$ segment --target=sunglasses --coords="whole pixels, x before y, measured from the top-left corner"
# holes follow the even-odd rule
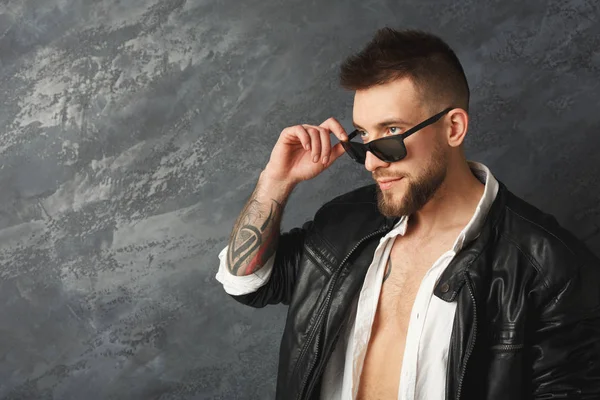
[[[398,161],[406,157],[407,151],[404,143],[404,139],[421,129],[438,121],[444,115],[454,108],[450,107],[427,119],[403,133],[374,140],[365,144],[357,141],[353,142],[351,141],[359,132],[358,128],[348,135],[348,140],[340,142],[348,155],[358,163],[364,164],[367,151],[369,151],[384,162],[393,162]]]

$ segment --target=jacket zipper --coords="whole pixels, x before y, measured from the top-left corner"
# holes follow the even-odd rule
[[[328,353],[325,357],[325,358],[329,358],[335,349],[336,344],[338,341],[342,331],[346,325],[348,321],[348,315],[337,331],[332,343],[331,348]],[[309,394],[313,391],[315,382],[314,378],[313,380],[309,385],[307,390],[307,394]],[[320,334],[317,338],[317,340],[320,338]],[[323,366],[323,364],[320,365]],[[319,371],[321,370],[320,368]]]
[[[499,350],[503,350],[507,351],[516,350],[520,349],[524,347],[524,344],[510,344],[508,345],[497,345],[491,346],[491,349]]]
[[[463,381],[466,371],[467,364],[470,356],[474,347],[477,335],[477,320],[476,303],[474,294],[472,289],[471,284],[470,278],[467,272],[465,272],[467,286],[473,302],[473,311],[474,317],[473,332],[473,339],[470,344],[466,354],[464,363],[459,382],[456,400],[460,400],[461,393]]]
[[[366,240],[378,234],[386,232],[387,228],[385,229],[376,231],[361,239],[351,250],[345,257],[336,271],[329,289],[324,303],[321,307],[315,326],[299,356],[296,366],[298,365],[305,355],[310,344],[318,332],[320,332],[320,325],[323,318],[326,314],[334,287],[340,272],[342,271],[344,265],[353,252]],[[320,335],[317,336],[316,349],[317,355],[310,365],[308,373],[301,384],[297,399],[301,400],[304,389],[311,374],[318,357],[319,348],[320,340],[319,342]],[[312,384],[311,389],[312,391]]]

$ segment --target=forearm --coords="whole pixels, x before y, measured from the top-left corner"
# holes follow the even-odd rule
[[[252,274],[263,266],[276,251],[280,233],[280,224],[285,205],[295,185],[270,179],[267,168],[261,172],[255,189],[236,221],[230,237],[227,255],[227,267],[232,274],[240,276]]]

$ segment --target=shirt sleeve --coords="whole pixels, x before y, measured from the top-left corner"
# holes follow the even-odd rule
[[[226,263],[226,256],[228,249],[227,245],[218,255],[220,262],[218,271],[215,277],[223,286],[225,291],[231,295],[241,295],[257,291],[261,286],[265,285],[271,276],[275,258],[275,254],[259,269],[250,275],[238,276],[231,273],[228,269]]]

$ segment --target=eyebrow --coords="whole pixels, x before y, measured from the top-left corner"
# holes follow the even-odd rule
[[[411,124],[399,118],[393,118],[391,119],[387,119],[378,123],[376,126],[376,128],[380,129],[384,127],[395,125],[403,125],[407,126],[411,125]],[[365,129],[353,121],[352,123],[355,128],[364,130]]]

